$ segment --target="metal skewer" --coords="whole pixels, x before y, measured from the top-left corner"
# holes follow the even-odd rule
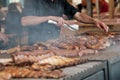
[[[72,31],[76,31],[77,29],[72,27],[72,26],[68,24],[64,24],[64,27],[66,27]],[[48,23],[55,24],[57,24],[57,22],[52,20],[48,20]]]

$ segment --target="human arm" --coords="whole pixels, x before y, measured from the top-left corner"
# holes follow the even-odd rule
[[[95,24],[98,28],[107,32],[108,32],[109,28],[108,26],[101,21],[97,19],[93,19],[93,18],[87,15],[77,12],[74,16],[74,18],[78,20],[80,22],[86,23]]]
[[[97,19],[93,19],[93,18],[85,14],[81,13],[75,8],[69,4],[66,0],[64,0],[64,4],[65,12],[66,15],[71,15],[71,17],[76,19],[77,21],[81,23],[81,22],[84,23],[94,24],[99,28],[106,31],[107,32],[108,32],[108,28],[109,29],[107,25],[104,24],[104,23]]]
[[[58,23],[58,25],[60,25],[60,26],[63,25],[64,22],[64,19],[62,17],[58,17],[58,16],[51,16],[51,15],[48,15],[48,16],[39,16],[37,12],[39,12],[39,11],[37,11],[37,8],[38,8],[38,10],[39,10],[39,7],[38,7],[39,5],[36,3],[37,2],[37,0],[35,1],[35,0],[25,0],[25,5],[24,5],[24,9],[23,9],[22,18],[21,18],[21,22],[23,26],[37,25],[47,21],[46,22],[51,19],[52,20],[56,21]],[[38,5],[38,6],[35,5]]]
[[[42,16],[44,17],[40,16],[25,16],[24,18],[23,16],[21,21],[23,26],[36,25],[40,24],[49,20],[52,20],[56,21],[58,26],[63,26],[65,24],[65,20],[61,17],[53,16]]]

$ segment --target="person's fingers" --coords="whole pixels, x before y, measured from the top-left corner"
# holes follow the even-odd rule
[[[101,26],[103,29],[104,30],[107,32],[108,32],[109,28],[106,24],[102,23],[101,22]]]
[[[65,22],[63,18],[59,18],[58,22],[58,26],[62,27],[63,26]]]
[[[100,24],[96,24],[99,29],[102,30],[102,26],[101,28]]]

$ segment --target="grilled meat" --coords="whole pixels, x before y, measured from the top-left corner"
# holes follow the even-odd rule
[[[52,56],[54,54],[48,54],[40,55],[26,54],[20,54],[16,55],[13,55],[13,60],[15,63],[15,64],[28,63],[32,63],[37,62],[45,58]]]
[[[94,54],[98,54],[98,51],[96,50],[89,49],[86,49],[79,51],[78,55],[80,56],[84,56]]]
[[[1,62],[0,65],[0,71],[4,70],[4,66]]]
[[[73,58],[69,58],[58,56],[53,56],[42,60],[38,62],[33,64],[32,67],[33,69],[38,70],[52,70],[65,67],[70,66],[77,65],[78,64],[87,62],[87,59]]]
[[[11,74],[4,72],[0,72],[0,80],[10,80],[11,78]]]
[[[105,49],[111,45],[111,43],[108,37],[97,37],[99,36],[95,37],[91,36],[88,40],[89,40],[86,44],[87,47],[91,49],[93,49],[100,50]]]
[[[64,75],[61,70],[47,71],[35,71],[30,69],[17,67],[5,67],[7,68],[3,71],[6,73],[11,74],[11,77],[14,78],[59,78],[64,76]]]

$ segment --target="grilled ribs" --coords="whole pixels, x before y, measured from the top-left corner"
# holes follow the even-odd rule
[[[64,76],[64,73],[63,75],[62,70],[46,71],[35,71],[30,69],[19,67],[6,67],[6,69],[4,71],[5,73],[10,74],[12,78],[60,78]]]
[[[87,59],[73,58],[69,58],[58,56],[53,56],[42,60],[38,62],[33,64],[32,67],[32,69],[39,70],[52,70],[65,67],[76,65],[78,64],[87,62]]]

